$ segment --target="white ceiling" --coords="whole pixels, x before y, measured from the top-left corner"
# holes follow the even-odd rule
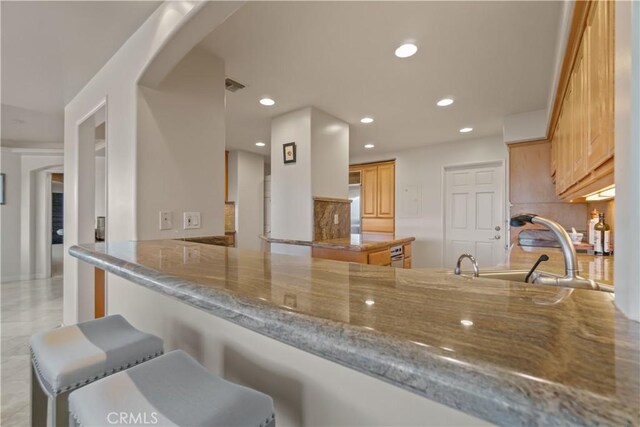
[[[258,149],[254,142],[261,140],[270,143],[270,118],[303,106],[313,105],[351,124],[351,155],[364,152],[364,143],[374,143],[377,151],[390,151],[428,144],[501,134],[503,116],[546,108],[554,74],[554,64],[562,7],[561,2],[252,2],[244,6],[202,42],[204,47],[225,60],[227,76],[248,86],[241,91],[227,94],[227,147],[268,154],[269,146]],[[394,49],[408,39],[419,45],[418,54],[406,60],[394,57]],[[448,108],[435,107],[436,100],[452,96],[456,102]],[[277,101],[274,107],[263,107],[257,101],[267,94]],[[375,118],[374,124],[363,125],[358,120],[369,115]],[[475,130],[463,135],[457,131],[467,125]]]
[[[61,143],[63,138],[63,110],[65,106],[158,6],[162,2],[154,1],[1,1],[1,63],[2,139],[18,143],[39,142]]]

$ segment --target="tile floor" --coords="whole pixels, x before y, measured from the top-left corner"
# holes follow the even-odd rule
[[[0,370],[0,382],[1,386],[0,397],[1,414],[0,425],[24,427],[29,426],[30,417],[29,410],[30,365],[28,343],[29,336],[37,332],[60,324],[62,320],[62,297],[63,293],[62,276],[49,279],[16,282],[0,284],[1,355]]]

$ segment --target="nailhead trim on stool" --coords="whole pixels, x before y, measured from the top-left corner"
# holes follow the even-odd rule
[[[230,382],[210,373],[190,356],[180,350],[175,350],[148,362],[97,381],[71,393],[69,397],[69,412],[76,426],[110,425],[115,426],[147,424],[180,426],[275,427],[275,416],[272,398],[258,391]],[[113,414],[125,414],[124,418]]]
[[[32,404],[31,419],[32,425],[42,425],[48,412],[47,424],[68,425],[67,397],[70,392],[100,379],[157,357],[163,354],[163,341],[159,337],[137,330],[120,315],[113,315],[102,318],[46,331],[32,336],[30,340],[30,346],[32,365]],[[47,398],[50,403],[47,411]]]
[[[90,383],[96,380],[151,359],[163,354],[163,341],[159,337],[137,330],[120,315],[113,315],[102,318],[42,332],[31,337],[30,346],[33,363],[42,383],[46,386],[48,394],[54,396]]]

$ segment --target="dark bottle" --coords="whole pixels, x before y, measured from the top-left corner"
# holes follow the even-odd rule
[[[594,243],[594,251],[596,255],[605,256],[611,255],[610,242],[610,226],[605,221],[605,214],[600,212],[599,217],[599,221],[594,227],[595,236]]]

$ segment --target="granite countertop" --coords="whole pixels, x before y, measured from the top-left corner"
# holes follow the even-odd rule
[[[389,233],[364,233],[360,234],[351,234],[350,237],[313,241],[274,238],[270,236],[259,236],[264,240],[271,243],[276,243],[309,246],[319,248],[346,250],[355,251],[367,251],[405,244],[414,241],[416,237],[398,237]]]
[[[610,294],[589,290],[557,288],[504,281],[461,277],[434,270],[410,270],[250,251],[163,239],[159,241],[101,243],[71,247],[70,254],[124,278],[262,334],[470,414],[500,425],[564,425],[569,424],[640,425],[640,324],[629,320],[615,308]]]
[[[224,236],[208,236],[188,237],[176,239],[177,241],[181,241],[195,243],[199,243],[211,245],[224,246],[232,246],[229,235],[226,231]]]

